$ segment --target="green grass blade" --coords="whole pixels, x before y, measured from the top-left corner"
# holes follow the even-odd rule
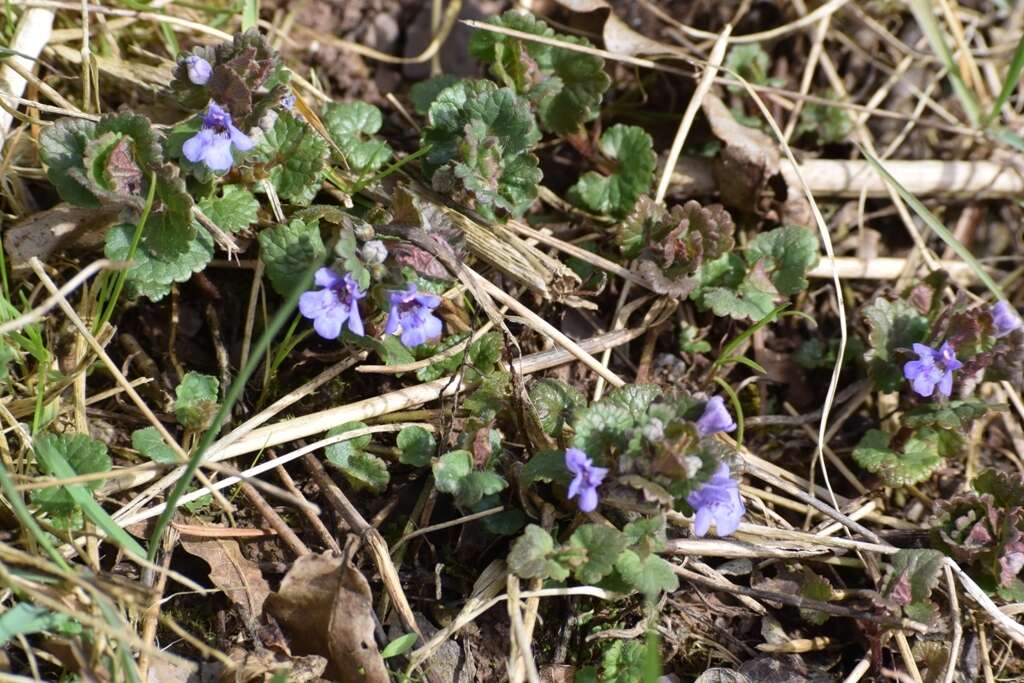
[[[928,39],[933,51],[948,71],[948,75],[954,91],[960,100],[972,125],[978,126],[981,118],[981,108],[974,93],[967,85],[963,78],[959,68],[947,43],[945,35],[933,13],[934,3],[930,0],[909,0],[908,4],[920,26]]]
[[[259,0],[243,0],[242,30],[246,31],[257,26],[259,18],[259,11],[260,9]]]
[[[289,320],[297,305],[299,298],[312,282],[315,272],[332,251],[328,249],[328,255],[312,264],[302,276],[296,280],[296,284],[252,349],[249,359],[228,390],[221,406],[186,465],[184,471],[167,498],[165,508],[157,520],[150,538],[150,560],[154,560],[156,551],[160,546],[161,538],[176,508],[178,500],[185,494],[206,451],[213,442],[236,402],[241,396],[250,377],[262,362],[262,358],[271,344],[274,338]]]
[[[988,274],[974,256],[941,222],[924,204],[902,186],[884,167],[881,162],[865,150],[861,149],[862,153],[868,161],[882,177],[901,197],[928,226],[936,234],[963,260],[985,286],[1000,300],[1005,300],[1006,298],[1001,288]]]
[[[1000,110],[1015,90],[1020,80],[1022,71],[1024,71],[1024,36],[1022,36],[1014,52],[1002,89],[988,114],[982,124],[987,125],[998,116]]]
[[[138,542],[113,520],[94,498],[92,492],[80,484],[65,484],[64,488],[87,517],[108,536],[108,538],[129,553],[141,559],[146,559],[146,552]],[[71,479],[77,476],[76,472],[56,448],[42,447],[38,443],[34,446],[36,455],[58,479]]]
[[[785,302],[777,307],[741,333],[727,344],[721,351],[718,358],[712,366],[712,369],[719,367],[729,360],[733,360],[734,351],[746,340],[752,336],[757,331],[777,319],[780,313],[790,306],[790,302]]]

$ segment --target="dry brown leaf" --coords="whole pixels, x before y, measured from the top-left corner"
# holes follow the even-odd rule
[[[217,683],[246,683],[269,680],[277,671],[288,670],[287,680],[291,683],[301,683],[320,680],[326,669],[327,661],[324,657],[313,655],[298,657],[291,657],[265,649],[258,652],[249,652],[239,649],[229,652],[229,657],[237,663],[236,669],[223,671]]]
[[[211,567],[210,579],[216,587],[224,591],[228,598],[254,619],[262,613],[264,603],[271,590],[256,564],[244,557],[237,541],[227,539],[187,537],[183,536],[180,543],[187,552],[203,559]]]
[[[779,154],[772,141],[765,133],[737,122],[723,101],[710,93],[704,99],[702,106],[713,133],[725,145],[713,165],[713,172],[722,198],[727,204],[752,212],[768,180],[779,172]]]
[[[372,609],[372,594],[368,583],[359,571],[343,558],[325,555],[305,555],[296,561],[283,580],[279,592],[270,595],[267,601],[267,611],[277,619],[291,640],[292,651],[298,654],[318,654],[328,657],[327,677],[345,683],[388,683],[389,677],[374,638],[374,619]]]
[[[118,210],[109,210],[86,209],[63,203],[38,213],[5,231],[3,243],[13,268],[26,267],[29,260],[35,256],[46,262],[54,252],[72,245],[83,250],[98,248],[102,245],[106,228],[118,222]]]

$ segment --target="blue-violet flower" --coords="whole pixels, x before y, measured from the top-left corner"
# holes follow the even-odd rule
[[[582,450],[570,448],[565,451],[565,464],[570,473],[575,475],[568,489],[568,499],[579,496],[578,505],[580,510],[584,512],[591,512],[597,507],[598,499],[597,487],[602,483],[608,472],[608,468],[595,467],[592,461]]]
[[[313,320],[315,331],[324,339],[336,339],[340,334],[343,325],[347,322],[349,331],[360,337],[365,333],[357,302],[366,296],[350,273],[341,276],[328,268],[320,268],[315,275],[315,284],[323,289],[307,291],[299,297],[299,309],[302,315]]]
[[[229,170],[233,164],[232,147],[242,152],[250,150],[255,144],[250,137],[234,126],[230,113],[212,101],[203,117],[202,127],[197,134],[183,144],[183,155],[193,163],[204,163],[213,171],[221,172]]]
[[[695,511],[693,530],[696,536],[703,538],[708,532],[713,521],[715,525],[715,534],[720,537],[731,535],[736,531],[745,512],[745,507],[740,496],[738,483],[730,478],[728,465],[721,463],[712,478],[699,489],[689,494],[687,501]]]
[[[210,79],[212,72],[212,67],[210,63],[203,58],[196,55],[189,55],[184,60],[188,77],[191,82],[196,85],[205,85]]]
[[[433,314],[433,310],[440,304],[440,298],[432,294],[418,293],[416,283],[410,283],[406,291],[394,291],[389,294],[390,308],[385,327],[385,334],[400,334],[401,342],[407,347],[412,348],[440,336],[442,332],[442,320]]]
[[[991,314],[995,331],[995,335],[997,338],[1005,336],[1018,329],[1024,324],[1019,316],[1011,305],[1005,301],[1000,301],[991,308]]]
[[[724,399],[719,396],[714,396],[707,403],[703,413],[697,422],[698,435],[702,438],[718,432],[733,432],[737,427],[724,403]]]
[[[944,342],[941,347],[937,350],[920,343],[913,343],[913,351],[918,354],[920,360],[910,361],[905,364],[903,370],[905,378],[909,380],[914,391],[921,396],[930,397],[937,386],[940,394],[948,397],[952,394],[953,372],[961,368],[963,364],[956,358],[955,351],[949,342]]]
[[[292,93],[288,93],[281,98],[280,103],[282,107],[288,110],[292,110],[296,101],[296,96]]]

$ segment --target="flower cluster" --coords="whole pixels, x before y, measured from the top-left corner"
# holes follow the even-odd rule
[[[185,158],[194,163],[205,163],[210,170],[217,172],[227,172],[233,164],[232,148],[242,152],[252,149],[254,144],[251,138],[236,127],[229,112],[214,102],[210,102],[206,113],[203,117],[202,126],[197,134],[185,142],[182,149]]]
[[[366,292],[361,289],[353,276],[349,272],[342,276],[327,268],[320,268],[315,275],[315,284],[322,289],[307,291],[300,297],[299,308],[302,315],[314,321],[314,329],[324,339],[337,339],[346,320],[350,332],[359,336],[364,335],[364,329],[357,301],[366,297]],[[407,290],[390,292],[390,308],[385,327],[385,334],[399,334],[403,344],[411,348],[438,338],[442,332],[442,320],[432,313],[441,302],[437,295],[419,293],[415,284],[409,283]],[[386,257],[386,248],[379,242],[379,247],[375,247],[375,256]]]
[[[728,465],[722,463],[709,481],[688,496],[687,501],[695,511],[693,531],[699,537],[705,537],[714,521],[716,535],[720,537],[731,535],[736,531],[745,512],[745,507],[740,496],[738,483],[730,477]]]
[[[934,349],[924,344],[914,343],[913,349],[920,359],[907,362],[903,368],[904,376],[909,380],[914,391],[924,397],[931,397],[937,387],[940,394],[947,397],[951,396],[953,383],[953,372],[960,369],[963,365],[956,357],[955,350],[948,342],[944,342],[939,349]]]

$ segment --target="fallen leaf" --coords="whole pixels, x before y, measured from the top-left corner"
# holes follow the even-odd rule
[[[29,218],[7,229],[4,234],[3,243],[12,267],[17,268],[26,267],[29,260],[35,256],[46,262],[54,252],[74,245],[78,249],[88,250],[102,247],[106,228],[119,222],[117,210],[87,209],[62,203],[50,209],[34,214]]]
[[[271,590],[256,564],[244,557],[237,541],[218,538],[203,538],[182,536],[180,543],[187,552],[203,559],[211,567],[210,576],[211,582],[225,593],[229,599],[254,619],[262,613],[264,603]]]
[[[388,683],[389,677],[375,641],[371,591],[368,582],[358,570],[343,558],[325,555],[305,555],[296,561],[283,580],[279,591],[267,599],[267,611],[278,620],[291,641],[291,650],[297,654],[318,654],[328,658],[327,677],[345,683]]]
[[[749,211],[755,210],[757,201],[770,178],[779,173],[779,153],[772,141],[765,133],[737,122],[723,101],[711,93],[705,96],[702,106],[713,133],[725,145],[713,164],[713,174],[717,182],[722,199],[729,205]]]
[[[287,672],[286,680],[290,683],[301,683],[321,680],[327,666],[327,661],[324,657],[313,655],[298,657],[292,657],[264,649],[257,652],[249,652],[237,648],[229,653],[229,657],[238,664],[234,670],[224,670],[217,683],[245,683],[269,680],[273,674],[283,671]]]

